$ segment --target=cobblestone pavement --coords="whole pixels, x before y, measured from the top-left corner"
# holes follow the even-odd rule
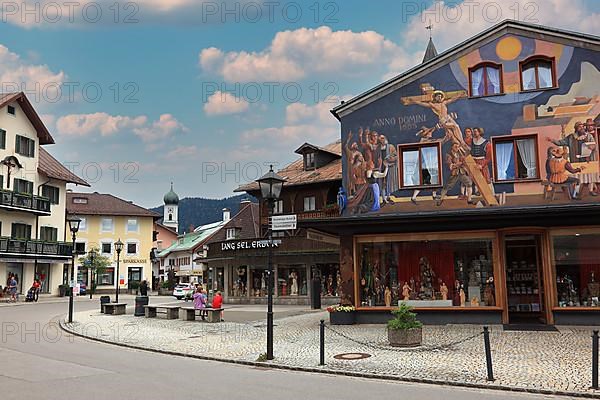
[[[465,325],[425,326],[423,347],[411,349],[394,349],[387,344],[385,325],[326,326],[326,366],[319,367],[319,320],[327,317],[327,313],[312,313],[303,315],[284,318],[275,321],[274,338],[275,359],[272,364],[348,373],[370,374],[385,377],[493,387],[507,387],[534,391],[572,393],[600,396],[600,391],[591,391],[591,330],[582,328],[559,328],[559,332],[522,332],[504,331],[501,326],[490,326],[495,382],[487,382],[482,330],[480,326]],[[66,329],[84,336],[141,348],[228,360],[254,362],[265,349],[265,322],[241,323],[225,322],[213,324],[175,320],[137,318],[130,315],[109,316],[94,312],[75,313],[74,324],[64,324]],[[372,356],[359,360],[340,360],[333,357],[343,353],[365,353]]]

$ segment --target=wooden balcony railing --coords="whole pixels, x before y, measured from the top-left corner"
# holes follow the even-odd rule
[[[310,211],[293,213],[294,212],[286,212],[279,215],[287,215],[296,214],[298,220],[316,219],[327,218],[332,218],[339,217],[339,208],[337,205],[333,205],[321,210]],[[264,215],[261,219],[261,223],[264,225],[268,225],[268,217]]]

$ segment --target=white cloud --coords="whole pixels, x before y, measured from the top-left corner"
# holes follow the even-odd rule
[[[195,156],[198,154],[198,150],[197,146],[193,145],[192,146],[178,145],[167,153],[165,158],[173,160],[174,159],[181,160],[182,158],[186,158]]]
[[[168,138],[178,132],[186,133],[190,130],[180,122],[171,114],[164,114],[160,116],[159,120],[153,122],[150,126],[137,127],[132,131],[145,142],[149,142]]]
[[[267,49],[259,52],[233,51],[228,53],[213,47],[202,50],[199,56],[199,64],[205,71],[219,75],[230,82],[273,81],[292,81],[302,79],[308,75],[319,74],[334,74],[355,75],[371,73],[374,67],[380,68],[397,56],[400,51],[398,46],[375,31],[354,32],[349,30],[334,31],[329,27],[323,26],[315,29],[307,28],[278,32]]]
[[[243,113],[249,109],[249,103],[245,99],[236,97],[236,96],[230,93],[226,92],[217,91],[207,99],[207,101],[204,105],[204,111],[209,116]]]
[[[52,96],[56,93],[51,92],[66,80],[66,75],[63,71],[53,72],[47,65],[39,64],[32,64],[25,61],[17,54],[11,51],[5,46],[0,44],[0,81],[2,85],[1,92],[30,91],[34,91],[37,93],[44,93],[43,89],[48,90],[48,96]],[[35,99],[30,100],[35,102]]]
[[[56,127],[59,134],[67,136],[88,136],[94,134],[99,134],[102,136],[110,136],[124,130],[136,128],[144,126],[147,122],[147,116],[130,117],[122,116],[114,116],[101,112],[90,114],[73,114],[64,116],[59,118],[56,123]]]

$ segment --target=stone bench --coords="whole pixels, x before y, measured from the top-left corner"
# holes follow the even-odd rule
[[[559,188],[561,189],[563,193],[566,193],[569,200],[572,200],[571,187],[571,183],[553,183],[545,180],[541,183],[544,188],[544,199],[546,200],[550,194],[551,196],[551,200],[555,200],[556,189]]]
[[[207,312],[207,322],[212,323],[221,322],[221,314],[224,308],[211,308],[197,309],[193,307],[180,307],[179,312],[179,319],[186,321],[194,321],[197,315],[201,315],[203,312]]]
[[[144,305],[145,313],[145,318],[156,318],[158,313],[166,315],[166,319],[178,319],[179,306],[155,305]]]
[[[103,310],[101,311],[106,314],[113,315],[122,315],[126,313],[126,303],[104,303],[102,306]]]

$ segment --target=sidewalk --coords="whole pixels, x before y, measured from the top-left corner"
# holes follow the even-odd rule
[[[468,325],[424,326],[424,346],[414,349],[396,349],[387,345],[387,333],[384,325],[328,326],[326,330],[326,366],[319,366],[319,320],[328,318],[325,312],[309,312],[276,320],[274,332],[275,360],[267,364],[275,367],[377,378],[392,379],[554,394],[561,394],[600,398],[600,392],[589,389],[591,382],[591,330],[583,328],[559,328],[559,332],[522,332],[504,331],[501,326],[490,326],[495,382],[487,382],[481,327]],[[265,351],[265,320],[243,323],[225,322],[218,324],[172,320],[137,318],[130,315],[109,316],[94,312],[76,313],[73,324],[62,324],[65,329],[81,336],[135,348],[202,358],[250,364],[255,364],[259,355]],[[333,357],[347,353],[367,354],[367,359],[337,359]]]
[[[0,307],[9,307],[40,304],[45,304],[68,303],[69,299],[69,296],[62,297],[46,294],[41,294],[39,297],[38,302],[25,302],[26,295],[19,295],[17,303],[9,301],[10,297],[0,298]],[[100,295],[94,295],[92,300],[89,299],[89,295],[74,296],[74,301],[77,302],[89,301],[90,302],[98,302]],[[135,295],[121,294],[120,298],[127,302],[135,300]]]

